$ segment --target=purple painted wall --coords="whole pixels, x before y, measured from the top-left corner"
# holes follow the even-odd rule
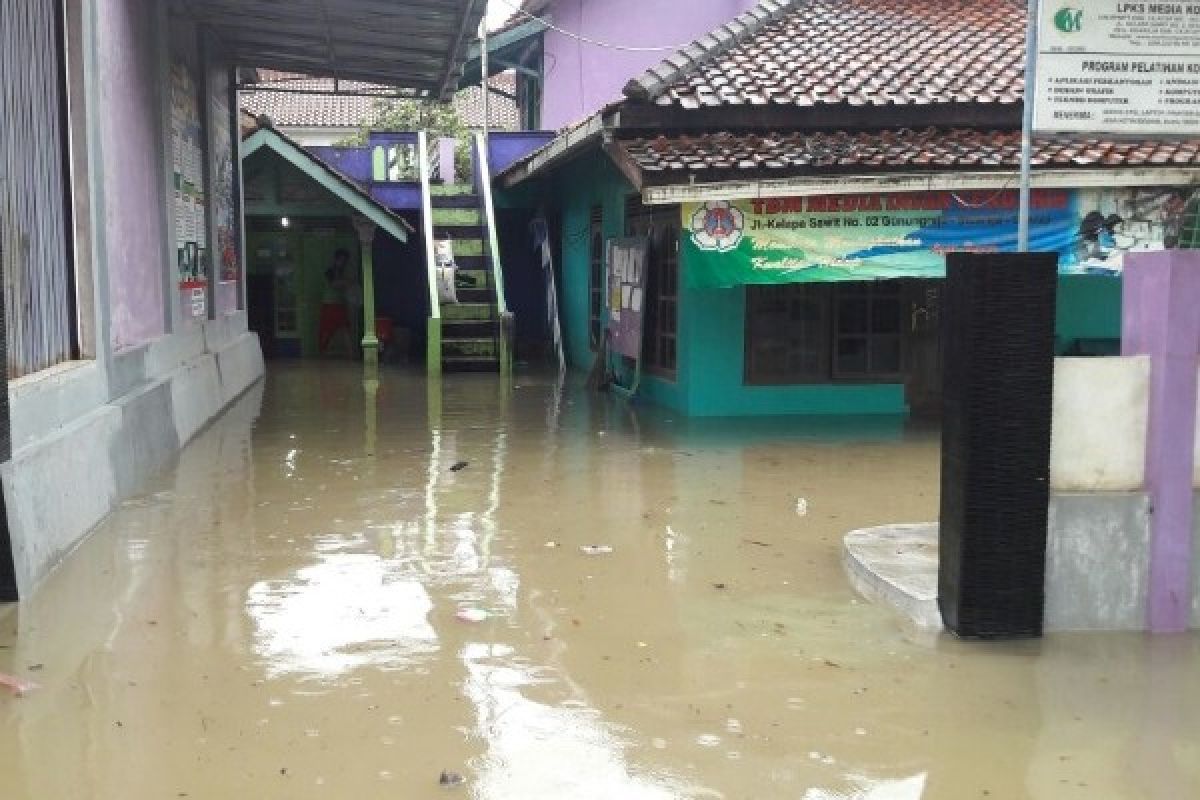
[[[549,143],[556,136],[550,131],[523,131],[521,132],[492,132],[488,138],[488,146],[489,168],[492,176],[495,176],[523,157]]]
[[[365,147],[323,146],[310,146],[305,148],[318,158],[347,177],[365,184],[370,182],[372,178],[372,162],[370,149]]]
[[[95,15],[97,71],[100,99],[96,106],[102,151],[105,188],[105,238],[111,310],[111,342],[117,350],[145,342],[164,333],[163,259],[165,234],[160,213],[166,202],[160,160],[163,147],[159,137],[161,110],[158,82],[160,71],[154,44],[159,34],[154,25],[154,3],[149,0],[116,0],[105,4],[105,12]]]
[[[628,46],[669,47],[686,44],[754,6],[758,0],[552,0],[547,13],[557,27],[600,41]],[[632,78],[670,55],[669,51],[647,52],[627,52],[585,43],[553,30],[545,32],[545,85],[541,127],[556,130],[582,119],[611,101],[619,99],[624,85]]]
[[[1151,525],[1150,582],[1148,602],[1149,630],[1158,633],[1176,633],[1188,630],[1192,603],[1192,587],[1194,446],[1197,420],[1197,372],[1200,340],[1200,251],[1171,250],[1128,255],[1124,274],[1123,353],[1151,356],[1151,376],[1146,464],[1146,482],[1153,509]]]

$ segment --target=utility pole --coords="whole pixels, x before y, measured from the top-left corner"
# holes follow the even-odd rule
[[[1031,197],[1032,146],[1037,53],[1040,4],[1039,0],[1028,0],[1023,103],[1023,119],[1021,148],[1018,226],[1018,252],[1029,252],[1029,228]]]

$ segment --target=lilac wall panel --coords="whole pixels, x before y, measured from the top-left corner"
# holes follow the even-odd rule
[[[655,47],[686,44],[757,4],[754,0],[554,0],[548,12],[557,27],[595,40],[628,46]],[[589,44],[553,30],[545,32],[545,86],[542,127],[555,130],[586,117],[607,103],[620,98],[623,87],[631,78],[670,55],[668,51],[650,52],[630,52]]]
[[[527,131],[525,132],[492,132],[488,138],[489,169],[493,177],[498,174],[520,159],[550,142],[555,137],[551,131]]]
[[[112,318],[111,334],[114,350],[142,343],[164,333],[164,297],[162,284],[165,232],[161,221],[162,205],[166,202],[161,165],[159,67],[154,45],[161,32],[155,30],[153,3],[148,0],[112,0],[96,18],[96,55],[100,101],[96,104],[105,184],[105,238]]]

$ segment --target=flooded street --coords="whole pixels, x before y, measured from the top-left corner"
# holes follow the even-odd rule
[[[963,800],[971,798],[1192,798],[1200,796],[1200,638],[1073,634],[1024,643],[973,644],[909,636],[889,610],[856,599],[840,566],[840,540],[849,529],[937,517],[938,435],[897,421],[693,420],[568,389],[560,395],[549,378],[522,377],[507,394],[493,377],[453,376],[436,390],[415,374],[387,371],[370,387],[352,365],[275,365],[268,378],[190,445],[145,495],[125,504],[19,608],[0,609],[0,670],[41,685],[20,699],[0,691],[0,799],[9,800],[196,798],[475,798],[482,800],[693,798],[832,800]]]

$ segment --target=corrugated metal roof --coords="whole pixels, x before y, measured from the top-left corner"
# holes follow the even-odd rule
[[[204,23],[217,34],[230,60],[240,66],[256,67],[404,87],[430,97],[450,98],[460,75],[470,41],[474,39],[485,10],[486,0],[219,0],[175,0],[176,11]]]

